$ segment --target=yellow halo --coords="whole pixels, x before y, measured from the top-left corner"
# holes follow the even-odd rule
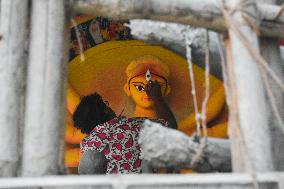
[[[123,87],[126,82],[126,78],[125,71],[128,64],[134,59],[146,55],[152,55],[161,59],[164,63],[168,65],[170,72],[169,84],[171,85],[172,89],[171,93],[166,97],[168,102],[178,121],[183,119],[189,115],[193,111],[190,82],[189,77],[187,60],[167,49],[158,46],[146,44],[145,42],[136,40],[131,40],[129,41],[112,41],[106,42],[95,47],[91,48],[84,52],[85,60],[82,62],[79,56],[73,59],[68,66],[68,79],[70,84],[73,88],[80,96],[87,95],[96,91],[106,100],[108,100],[112,108],[119,114],[122,109],[125,108],[124,114],[127,116],[133,116],[134,109],[130,103],[126,103],[128,99],[123,90]],[[196,80],[196,89],[198,97],[198,101],[201,102],[204,95],[204,71],[195,65],[193,67]],[[210,75],[211,92],[217,90],[222,83],[214,77]]]

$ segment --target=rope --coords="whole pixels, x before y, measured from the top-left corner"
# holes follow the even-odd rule
[[[262,76],[264,83],[265,88],[267,92],[269,98],[268,98],[274,114],[278,122],[280,130],[281,130],[284,135],[284,124],[280,114],[280,112],[277,107],[277,103],[274,95],[271,88],[270,84],[269,84],[267,75],[263,69],[264,68],[261,68]]]
[[[192,62],[190,61],[191,57],[191,49],[190,47],[191,43],[189,37],[189,27],[187,27],[187,31],[185,36],[186,42],[186,52],[187,60],[189,68],[189,72],[191,84],[191,92],[193,99],[194,109],[195,113],[195,117],[197,129],[197,138],[199,141],[200,131],[200,124],[201,116],[198,109],[197,96],[196,97],[195,82],[194,75],[192,66]]]
[[[275,17],[272,19],[275,21],[277,21],[279,17],[283,14],[284,10],[284,4],[282,4],[280,9],[277,13]]]
[[[206,147],[207,143],[207,107],[210,95],[210,65],[209,60],[210,56],[209,43],[209,39],[208,30],[206,30],[206,40],[205,59],[205,96],[202,103],[201,119],[202,123],[203,135],[203,139],[201,144],[195,155],[193,157],[191,161],[191,165],[193,168],[197,166],[198,162],[203,158],[204,151]]]
[[[203,132],[204,132],[203,135],[205,138],[206,140],[207,136],[207,116],[207,107],[210,95],[210,65],[209,61],[210,56],[209,43],[209,37],[208,30],[206,30],[206,44],[205,61],[205,97],[203,100],[202,105],[202,109],[201,116]]]
[[[218,49],[220,56],[221,61],[222,73],[223,81],[226,94],[226,101],[229,107],[231,106],[232,102],[232,95],[230,90],[231,88],[229,79],[228,74],[228,69],[225,63],[226,63],[224,51],[223,52],[224,47],[221,44],[221,37],[222,36],[218,35],[218,39],[217,43]]]

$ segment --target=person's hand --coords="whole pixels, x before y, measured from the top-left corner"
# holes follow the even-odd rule
[[[147,83],[146,88],[146,94],[155,101],[163,99],[162,98],[161,87],[159,83],[156,81],[151,81],[151,80]]]

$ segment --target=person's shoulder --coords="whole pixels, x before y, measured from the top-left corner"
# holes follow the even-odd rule
[[[142,117],[129,117],[131,118],[127,118],[126,122],[133,125],[139,124],[137,125],[143,124],[143,122],[148,118]]]
[[[112,129],[111,124],[113,124],[110,119],[110,121],[104,123],[96,126],[95,127],[90,133],[90,134],[83,139],[80,144],[80,148],[81,152],[85,152],[89,150],[98,150],[100,153],[106,147],[109,142],[109,137],[112,132],[113,132]]]
[[[154,122],[159,123],[164,126],[167,127],[169,127],[169,123],[170,124],[167,120],[159,118],[155,119],[149,119],[149,120]]]
[[[100,134],[109,134],[110,131],[111,133],[112,128],[117,124],[117,120],[118,119],[114,118],[110,120],[101,124],[95,126],[91,132],[90,131],[89,135],[84,138],[84,140],[89,140],[87,139],[94,137],[92,136],[96,136]]]
[[[143,123],[145,119],[146,118],[130,117],[121,116],[120,118],[119,116],[119,120],[118,123],[115,128],[118,128],[126,131],[129,130],[135,130],[140,128]]]
[[[169,126],[169,122],[164,119],[158,118],[154,119],[145,117],[134,117],[126,118],[125,116],[124,121],[124,122],[128,122],[126,123],[134,125],[139,125],[143,124],[145,120],[150,120],[150,121],[162,124],[162,125],[167,127]]]

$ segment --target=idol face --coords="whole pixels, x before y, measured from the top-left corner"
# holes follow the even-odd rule
[[[154,105],[154,101],[147,95],[146,90],[147,80],[146,82],[145,74],[141,75],[140,75],[131,79],[129,83],[129,89],[132,100],[134,101],[136,105],[146,109],[152,109]],[[161,86],[161,91],[163,96],[164,96],[166,92],[167,84],[164,78],[157,76],[152,74],[151,80],[154,81],[158,81],[158,82]]]

